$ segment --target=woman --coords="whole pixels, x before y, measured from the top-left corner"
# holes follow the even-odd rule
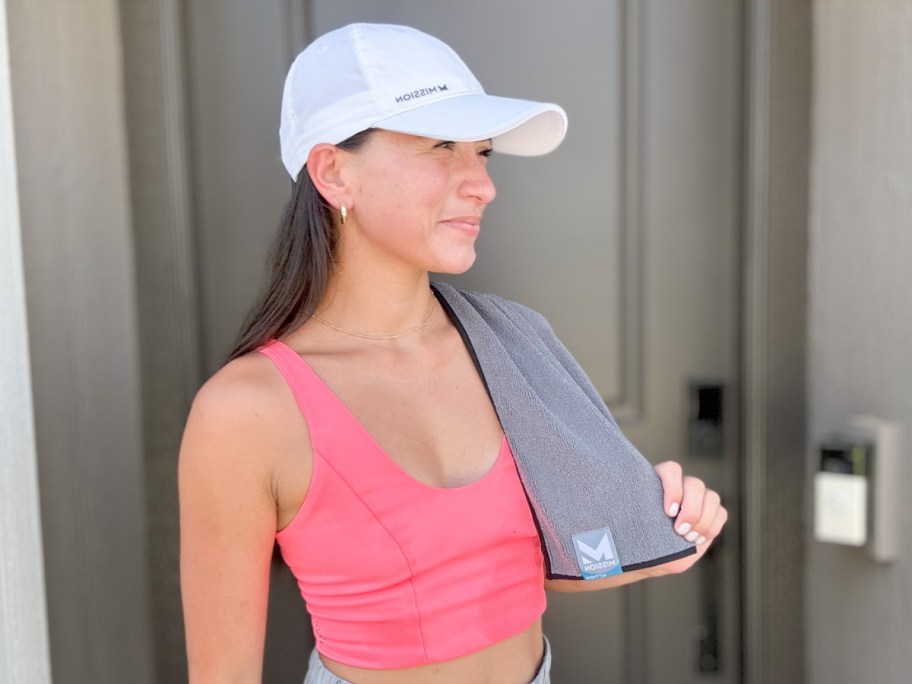
[[[543,548],[511,448],[475,360],[444,297],[430,288],[429,272],[462,273],[472,265],[483,211],[496,194],[485,163],[492,150],[541,155],[559,145],[567,123],[558,106],[488,97],[457,55],[437,40],[407,27],[359,24],[323,35],[296,59],[285,85],[281,132],[283,159],[296,188],[275,246],[273,276],[226,365],[199,390],[189,417],[180,456],[182,579],[191,682],[258,682],[261,676],[270,558],[276,538],[307,599],[317,642],[306,681],[359,684],[477,682],[506,683],[549,682],[550,653],[541,628],[545,588],[566,592],[600,589],[686,569],[704,553],[727,519],[717,495],[671,462],[658,466],[666,510],[679,534],[696,543],[696,553],[659,565],[586,581],[545,578]],[[606,562],[615,549],[589,550]]]

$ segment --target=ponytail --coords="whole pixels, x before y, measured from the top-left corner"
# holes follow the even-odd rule
[[[280,226],[270,250],[268,279],[265,286],[245,319],[237,339],[228,355],[230,361],[256,349],[270,339],[277,338],[298,327],[308,320],[323,298],[333,269],[338,236],[332,215],[332,208],[317,191],[305,166],[301,171],[293,188],[293,195],[287,206]],[[338,144],[341,149],[356,149],[364,143],[372,129],[367,129]]]

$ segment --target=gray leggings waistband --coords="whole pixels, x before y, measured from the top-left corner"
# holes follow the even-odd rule
[[[309,661],[309,668],[303,684],[351,684],[348,680],[344,680],[327,670],[320,659],[317,650],[313,649]],[[551,654],[550,643],[544,637],[544,655],[542,663],[538,672],[530,684],[550,684]]]

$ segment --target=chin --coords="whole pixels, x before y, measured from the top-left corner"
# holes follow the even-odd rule
[[[434,273],[454,275],[458,275],[467,272],[475,262],[476,256],[473,249],[472,254],[463,259],[449,259],[444,262],[436,264],[434,268],[430,269]]]

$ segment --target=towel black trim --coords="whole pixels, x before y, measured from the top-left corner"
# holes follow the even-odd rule
[[[497,407],[492,395],[486,378],[479,362],[476,352],[467,332],[450,304],[439,290],[431,283],[432,292],[441,304],[447,316],[459,333],[462,340],[483,383],[492,405],[497,413]],[[545,542],[544,537],[536,511],[529,498],[527,489],[520,476],[520,481],[538,534],[544,562],[545,575],[547,579],[564,578],[563,576],[554,575],[551,571],[550,555]],[[582,580],[580,577],[566,577],[566,579]]]

